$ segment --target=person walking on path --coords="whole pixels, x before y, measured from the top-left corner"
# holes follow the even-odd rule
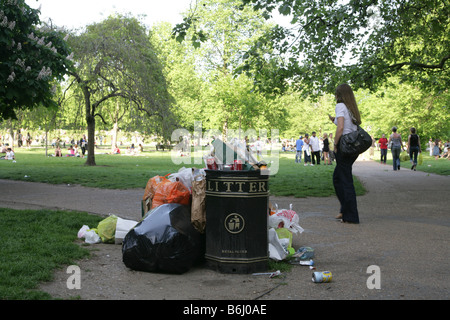
[[[382,164],[386,164],[387,152],[388,145],[388,141],[386,138],[385,134],[382,134],[382,138],[380,138],[378,142],[380,150],[381,155],[380,162]]]
[[[417,161],[418,154],[421,153],[421,149],[420,140],[419,136],[416,134],[416,130],[413,126],[410,130],[411,134],[408,137],[408,147],[410,158],[410,160],[412,164],[411,170],[412,170],[416,171]]]
[[[330,116],[330,120],[337,126],[335,136],[334,150],[336,157],[336,166],[333,175],[333,183],[337,197],[340,203],[340,213],[336,218],[348,223],[359,223],[359,215],[357,205],[356,194],[353,181],[352,168],[353,164],[359,156],[355,155],[350,156],[342,154],[339,149],[339,141],[341,136],[357,130],[357,125],[361,125],[360,113],[358,109],[354,94],[351,88],[348,84],[341,84],[336,89],[336,100],[335,117]]]
[[[391,149],[393,160],[393,170],[395,171],[400,170],[400,154],[403,149],[403,145],[401,137],[401,135],[397,133],[397,127],[394,126],[392,129],[392,133],[389,139],[388,145],[389,144],[391,145]]]
[[[297,141],[296,139],[296,154],[295,163],[301,163],[302,153],[302,148],[304,143],[301,135]]]

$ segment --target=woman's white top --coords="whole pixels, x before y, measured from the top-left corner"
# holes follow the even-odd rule
[[[350,133],[357,130],[357,126],[353,123],[352,118],[350,114],[348,109],[344,103],[339,103],[336,105],[335,112],[336,114],[334,123],[337,125],[337,118],[342,117],[344,117],[344,124],[343,135]]]

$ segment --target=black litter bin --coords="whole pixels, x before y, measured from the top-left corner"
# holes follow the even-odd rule
[[[206,170],[206,246],[205,257],[208,267],[224,273],[249,273],[266,271],[268,260],[268,245],[267,226],[269,191],[268,186],[268,175],[261,175],[261,171],[228,171]]]

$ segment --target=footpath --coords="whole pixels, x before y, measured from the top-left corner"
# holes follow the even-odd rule
[[[366,195],[357,198],[361,224],[355,225],[341,223],[334,218],[339,208],[337,197],[312,198],[271,197],[270,201],[282,208],[288,208],[291,203],[300,217],[300,226],[306,230],[301,234],[294,236],[293,247],[309,246],[315,249],[315,271],[331,271],[332,283],[312,283],[312,271],[306,266],[293,266],[292,270],[278,277],[231,274],[224,274],[198,266],[181,275],[138,272],[126,268],[122,261],[121,246],[108,244],[90,245],[92,256],[79,262],[82,277],[80,290],[67,290],[68,275],[64,268],[55,272],[54,281],[42,284],[41,289],[53,295],[64,299],[76,296],[88,300],[259,300],[320,300],[355,299],[366,300],[379,299],[396,300],[409,299],[416,300],[429,299],[448,300],[450,296],[450,215],[449,204],[450,177],[403,169],[394,172],[390,166],[371,161],[356,161],[353,172],[368,190]],[[111,213],[125,219],[139,220],[141,216],[140,202],[144,189],[124,190],[108,190],[62,185],[53,185],[5,180],[0,180],[1,207],[20,209],[54,209],[84,211],[105,216]],[[379,284],[379,288],[373,288],[373,284]]]

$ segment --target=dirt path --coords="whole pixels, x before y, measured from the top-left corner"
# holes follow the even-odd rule
[[[211,300],[227,300],[364,299],[450,299],[450,283],[449,240],[450,228],[448,192],[450,188],[450,177],[405,170],[393,172],[391,168],[371,161],[357,161],[354,166],[354,173],[368,189],[367,195],[357,198],[361,223],[357,225],[342,224],[334,219],[339,204],[335,197],[302,199],[279,197],[271,197],[271,201],[286,209],[291,202],[301,218],[300,224],[306,232],[294,237],[294,248],[309,246],[315,249],[315,264],[318,271],[332,271],[334,281],[324,284],[316,284],[311,281],[312,272],[308,267],[296,266],[282,277],[269,279],[265,276],[222,274],[201,266],[193,268],[185,274],[179,275],[139,272],[126,268],[122,261],[121,246],[101,244],[90,246],[92,257],[79,262],[81,273],[81,290],[68,290],[66,284],[69,276],[65,269],[57,271],[53,282],[44,284],[40,288],[56,297],[67,298],[77,296],[87,300],[131,299]],[[0,189],[3,196],[2,206],[20,209],[55,208],[85,211],[105,215],[113,213],[123,218],[138,220],[141,214],[139,203],[144,190],[108,190],[92,189],[75,186],[54,186],[45,184],[0,180]],[[368,289],[367,282],[372,273],[368,273],[368,267],[374,265],[380,268],[381,289]]]

